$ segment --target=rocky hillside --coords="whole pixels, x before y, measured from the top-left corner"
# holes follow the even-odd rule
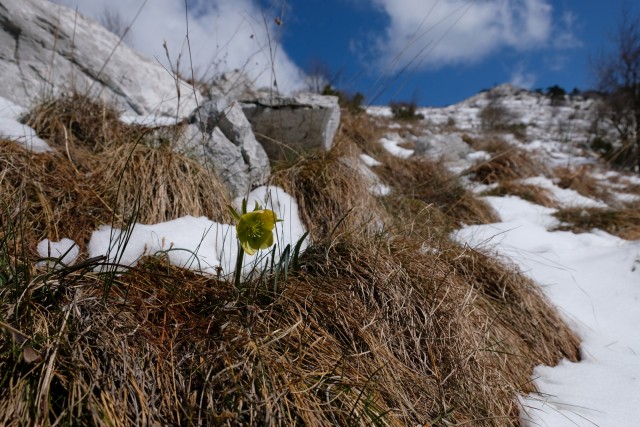
[[[547,413],[569,419],[593,417],[576,410],[605,401],[592,389],[586,399],[577,376],[565,375],[570,392],[555,389],[553,371],[594,365],[609,373],[594,356],[612,348],[610,336],[632,350],[637,343],[615,323],[598,322],[621,304],[633,313],[634,240],[640,238],[640,180],[634,175],[610,169],[591,148],[596,137],[615,139],[607,126],[596,126],[597,99],[581,96],[552,98],[503,85],[447,108],[421,108],[411,118],[395,119],[390,108],[340,109],[337,98],[306,94],[288,96],[257,90],[240,73],[230,73],[201,94],[156,64],[131,51],[98,25],[50,2],[0,0],[0,51],[0,193],[0,371],[0,424],[5,425],[469,425],[490,426],[543,424]],[[534,268],[565,263],[588,272],[571,280]],[[597,287],[613,264],[620,272],[612,301]],[[590,256],[589,250],[606,247],[606,265]],[[483,244],[503,234],[508,244],[487,248]],[[568,414],[561,403],[576,397]]]

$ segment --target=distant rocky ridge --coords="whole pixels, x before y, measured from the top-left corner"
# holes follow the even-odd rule
[[[27,106],[39,98],[55,95],[66,90],[74,90],[113,102],[124,111],[140,114],[151,114],[177,116],[185,116],[192,112],[196,106],[193,88],[183,82],[175,80],[171,73],[154,61],[139,54],[120,42],[119,38],[94,21],[83,16],[70,9],[45,0],[0,0],[0,76],[0,95],[20,105]]]

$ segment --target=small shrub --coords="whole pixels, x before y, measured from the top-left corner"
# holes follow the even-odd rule
[[[355,94],[351,94],[346,91],[337,89],[332,86],[328,84],[324,88],[321,93],[322,95],[333,96],[338,97],[338,101],[341,108],[344,108],[353,113],[358,113],[362,111],[362,106],[365,99],[364,95],[360,92],[356,92]]]
[[[563,105],[565,102],[566,90],[561,87],[557,85],[553,85],[547,89],[546,94],[550,99],[553,106]]]
[[[419,120],[424,119],[423,115],[416,112],[417,110],[417,106],[415,102],[399,101],[391,101],[389,105],[394,118],[400,120]]]

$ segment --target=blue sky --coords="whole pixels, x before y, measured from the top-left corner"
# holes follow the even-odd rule
[[[442,49],[463,50],[466,43],[476,44],[481,48],[487,44],[473,41],[493,37],[498,38],[482,53],[463,52],[457,57],[447,58],[443,55],[425,52],[422,63],[408,69],[394,82],[394,74],[388,75],[376,61],[375,46],[385,34],[384,29],[389,28],[391,19],[384,9],[376,6],[375,1],[306,0],[290,2],[289,20],[284,30],[283,45],[293,60],[304,68],[318,60],[327,62],[333,70],[343,70],[338,85],[350,90],[379,94],[378,102],[385,103],[390,99],[417,99],[421,105],[444,105],[457,102],[496,84],[510,82],[533,89],[544,88],[557,84],[568,90],[575,88],[586,89],[594,86],[589,67],[589,57],[605,46],[607,36],[615,27],[623,1],[577,0],[529,2],[548,6],[549,10],[534,17],[531,25],[541,27],[539,35],[534,28],[528,31],[519,26],[525,18],[515,23],[514,36],[527,42],[520,44],[511,42],[508,35],[490,35],[463,30],[456,34],[456,26],[465,25],[462,18],[455,22],[463,13],[474,14],[476,4],[440,24],[447,29],[454,27],[448,34],[428,34],[416,42],[417,47],[438,43],[447,46]],[[416,21],[426,19],[426,27],[435,22],[428,16],[446,3],[427,0],[405,2],[425,5],[414,10]],[[415,32],[415,27],[408,26],[407,33]],[[490,27],[494,24],[479,25],[480,29]],[[411,50],[406,59],[414,58]],[[385,83],[376,86],[381,77]],[[511,1],[513,5],[526,2]],[[497,9],[502,2],[494,2]],[[447,37],[459,37],[448,41]],[[528,15],[536,14],[528,10]]]
[[[338,74],[335,85],[347,91],[365,93],[368,102],[382,105],[392,100],[415,100],[421,105],[441,106],[458,102],[494,85],[509,82],[532,89],[558,84],[568,90],[592,88],[593,84],[588,58],[606,45],[608,34],[613,31],[624,1],[580,0],[287,0],[189,0],[189,26],[193,62],[198,74],[208,75],[235,68],[245,69],[260,85],[268,85],[275,79],[282,90],[289,91],[305,87],[305,72],[313,64],[324,63],[332,74]],[[182,66],[187,62],[185,45],[186,25],[184,2],[176,0],[56,0],[100,21],[106,8],[114,10],[128,23],[142,6],[142,11],[132,27],[128,43],[138,50],[164,61],[163,40],[167,40],[174,62],[179,52],[183,53]]]

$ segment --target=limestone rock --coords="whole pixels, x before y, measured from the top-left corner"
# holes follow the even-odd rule
[[[126,111],[141,114],[155,114],[178,115],[191,112],[196,106],[193,92],[183,83],[177,85],[172,75],[153,60],[140,55],[119,41],[119,38],[94,21],[79,15],[75,11],[50,1],[38,0],[0,0],[0,76],[0,95],[24,106],[40,98],[55,95],[62,91],[75,90],[88,95],[100,97],[108,101],[115,101],[116,105]],[[178,102],[177,87],[180,87],[180,102]]]
[[[465,160],[470,153],[473,152],[472,148],[463,140],[460,134],[456,133],[440,133],[434,134],[428,133],[421,136],[416,139],[415,154],[427,156],[431,158],[442,158],[446,163],[455,164]]]
[[[280,159],[291,158],[297,153],[315,149],[330,150],[340,119],[340,110],[337,97],[320,95],[308,93],[304,93],[291,97],[275,96],[242,102],[242,109],[251,123],[253,130],[271,159]]]
[[[185,131],[182,140],[181,149],[186,149],[204,162],[211,164],[234,197],[246,195],[251,187],[264,182],[270,173],[269,160],[263,148],[252,133],[251,126],[237,102],[229,102],[223,98],[217,98],[206,102],[192,113],[189,119],[190,124]]]
[[[211,81],[208,90],[208,97],[212,99],[221,97],[232,100],[237,100],[250,99],[256,96],[258,92],[256,90],[252,81],[247,74],[237,70],[223,73]]]

